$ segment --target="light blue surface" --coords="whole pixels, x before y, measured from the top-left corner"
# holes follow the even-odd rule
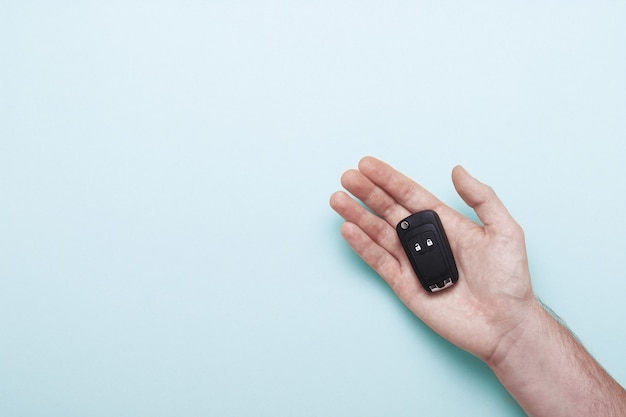
[[[450,184],[449,172],[457,162],[493,186],[525,229],[535,290],[569,324],[593,355],[622,383],[626,383],[625,279],[626,225],[626,6],[617,2],[333,2],[125,2],[19,2],[2,5],[0,24],[0,416],[520,416],[524,414],[481,362],[445,342],[409,313],[382,282],[349,249],[338,234],[339,218],[328,208],[328,196],[339,187],[338,176],[365,154],[378,155],[419,181],[451,205],[468,213]]]

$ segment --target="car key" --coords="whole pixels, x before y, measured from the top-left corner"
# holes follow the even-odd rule
[[[439,217],[435,211],[425,210],[411,215],[398,223],[396,230],[403,247],[412,266],[423,287],[430,292],[438,292],[453,285],[458,279],[458,273],[455,261],[447,238]]]

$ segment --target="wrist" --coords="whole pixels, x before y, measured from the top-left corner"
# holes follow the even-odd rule
[[[537,341],[544,335],[550,325],[554,320],[543,308],[534,296],[524,311],[523,317],[516,326],[511,329],[501,337],[492,353],[489,357],[484,359],[485,362],[497,376],[499,370],[510,368],[512,366],[517,366],[520,359],[532,352],[532,347],[537,345]]]
[[[543,308],[535,298],[527,310],[524,319],[514,328],[502,337],[493,353],[486,362],[503,385],[507,389],[530,416],[568,417],[597,415],[608,416],[624,416],[626,412],[626,391],[613,379],[609,376],[564,327]]]

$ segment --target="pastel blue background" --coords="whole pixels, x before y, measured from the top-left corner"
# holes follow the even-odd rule
[[[625,278],[626,226],[626,4],[608,1],[501,2],[245,1],[67,2],[4,1],[0,13],[0,416],[520,416],[524,414],[482,362],[450,345],[411,315],[378,277],[353,254],[338,234],[340,219],[328,206],[328,196],[339,187],[339,175],[368,153],[383,158],[424,185],[449,204],[471,216],[450,185],[450,169],[459,162],[495,189],[525,229],[535,292],[565,320],[592,353],[620,383],[626,384]]]

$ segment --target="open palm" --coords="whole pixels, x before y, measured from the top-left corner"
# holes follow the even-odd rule
[[[361,159],[357,170],[349,170],[343,174],[341,181],[346,190],[372,210],[367,210],[342,190],[331,195],[330,204],[346,221],[341,228],[342,235],[359,256],[375,270],[390,286],[405,305],[436,332],[456,345],[488,362],[503,337],[522,323],[534,299],[529,277],[523,232],[508,212],[491,188],[474,179],[461,167],[454,167],[452,178],[456,190],[466,203],[474,209],[483,225],[477,224],[446,205],[421,186],[385,163],[372,157]],[[426,209],[434,210],[439,214],[457,264],[460,279],[453,287],[437,293],[428,293],[419,283],[396,234],[395,225],[410,214]]]

